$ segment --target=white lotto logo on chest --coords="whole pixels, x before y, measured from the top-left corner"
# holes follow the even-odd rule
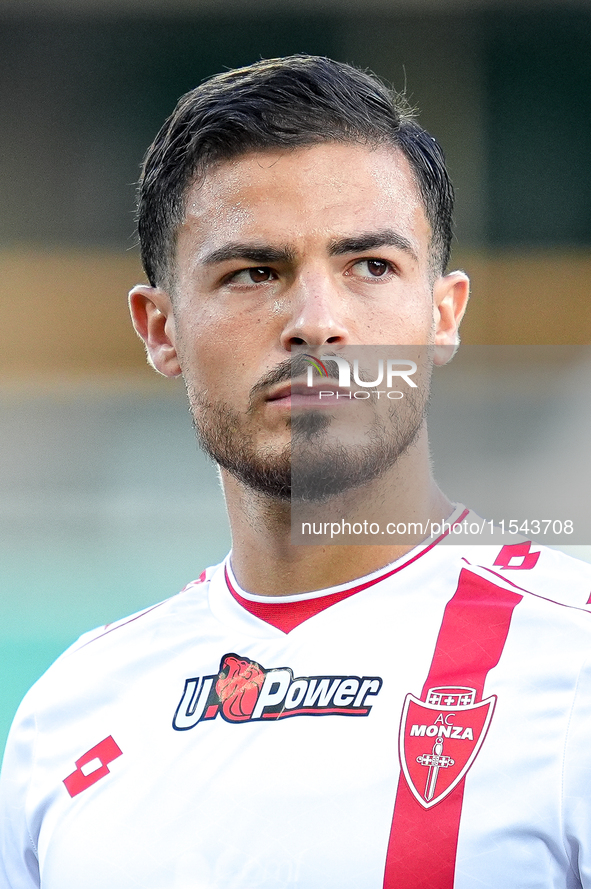
[[[223,719],[232,723],[272,720],[294,716],[342,715],[347,716],[367,716],[382,685],[382,678],[373,676],[335,675],[295,677],[289,667],[266,669],[256,662],[229,652],[221,658],[219,673],[186,679],[184,690],[173,719],[173,728],[178,731],[191,729],[201,722],[214,719],[220,714]]]

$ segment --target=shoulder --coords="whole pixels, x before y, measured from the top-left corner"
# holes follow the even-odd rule
[[[554,602],[561,605],[589,608],[591,597],[591,564],[557,550],[525,540],[520,540],[514,543],[467,547],[461,557],[466,566],[492,582],[500,582],[522,592]]]

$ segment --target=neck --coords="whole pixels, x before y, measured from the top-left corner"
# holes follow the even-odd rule
[[[421,523],[425,529],[430,522],[439,523],[451,514],[453,507],[437,486],[431,475],[427,440],[424,434],[387,473],[365,486],[322,504],[300,504],[292,510],[291,504],[275,500],[246,487],[224,471],[222,475],[232,535],[232,566],[240,587],[253,594],[277,597],[322,589],[349,582],[374,571],[402,557],[430,533],[417,534],[411,541],[407,536],[402,542],[376,545],[372,542],[306,545],[292,543],[292,519],[297,529],[303,520],[315,524],[338,517],[351,524],[367,520],[378,523],[382,529],[391,521]],[[369,535],[363,535],[364,542],[373,538]]]

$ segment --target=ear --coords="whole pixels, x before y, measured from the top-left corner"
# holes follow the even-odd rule
[[[434,361],[435,365],[442,365],[448,362],[453,356],[459,345],[459,327],[465,311],[469,297],[470,283],[468,278],[462,271],[455,271],[436,279],[433,290],[434,330],[434,342],[435,346]]]
[[[159,372],[168,377],[176,377],[182,374],[176,350],[174,314],[170,297],[166,291],[146,285],[138,285],[129,292],[129,306],[134,328],[144,342],[149,363]]]

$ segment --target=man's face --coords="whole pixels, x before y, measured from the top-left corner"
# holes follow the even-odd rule
[[[396,149],[327,143],[295,150],[251,153],[216,166],[188,190],[185,221],[178,232],[174,294],[139,286],[131,294],[135,326],[146,341],[155,367],[169,376],[183,373],[199,438],[215,460],[248,485],[276,496],[289,495],[291,433],[299,436],[298,455],[306,461],[322,454],[327,465],[351,463],[348,472],[367,460],[367,433],[373,441],[376,423],[367,412],[357,444],[353,438],[343,451],[343,428],[352,426],[341,402],[328,408],[298,386],[290,387],[290,361],[298,352],[319,355],[340,351],[351,345],[453,343],[467,294],[467,282],[460,273],[435,280],[429,263],[431,232],[414,178],[405,157]],[[428,379],[420,394],[392,419],[374,448],[373,470],[358,469],[374,477],[407,448],[422,424]]]

